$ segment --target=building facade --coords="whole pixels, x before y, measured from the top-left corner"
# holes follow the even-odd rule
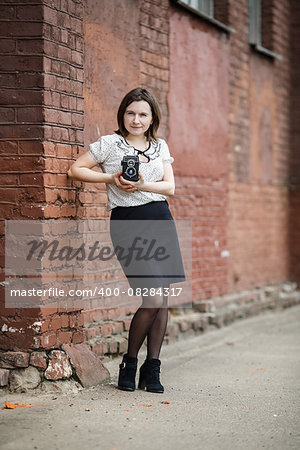
[[[287,0],[208,0],[204,1],[134,0],[21,0],[0,1],[1,20],[0,43],[1,56],[0,79],[1,221],[2,275],[0,313],[0,348],[3,352],[42,353],[48,357],[50,351],[85,343],[97,355],[121,353],[126,349],[126,338],[121,335],[127,332],[132,311],[128,308],[61,310],[54,308],[17,309],[5,307],[5,261],[4,256],[5,220],[57,219],[62,220],[107,218],[105,186],[75,182],[68,179],[66,173],[72,162],[102,135],[112,133],[116,128],[116,113],[120,100],[127,91],[139,85],[152,89],[160,102],[163,119],[159,135],[167,140],[175,161],[176,195],[170,199],[170,207],[176,219],[191,219],[193,224],[193,300],[205,311],[229,303],[234,296],[241,305],[253,298],[255,290],[292,281],[300,281],[300,191],[299,116],[299,36],[300,4]],[[3,363],[3,371],[10,369]]]

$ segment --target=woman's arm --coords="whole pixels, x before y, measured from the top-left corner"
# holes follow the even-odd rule
[[[97,166],[98,163],[95,160],[87,151],[77,159],[73,164],[68,171],[68,177],[78,181],[106,183],[112,183],[112,175],[99,172],[92,170],[93,167]]]
[[[132,182],[125,180],[120,176],[122,183],[127,183],[134,187],[138,190],[160,194],[168,196],[174,195],[175,191],[175,183],[173,171],[171,163],[164,163],[164,175],[162,181],[152,182],[148,182],[144,180],[140,172],[139,173],[140,179],[136,182]]]
[[[77,159],[70,168],[67,173],[69,178],[76,180],[85,182],[100,183],[113,184],[124,191],[129,193],[135,191],[136,187],[120,182],[120,176],[122,171],[113,174],[109,174],[92,170],[98,164],[92,156],[87,152],[86,152]]]

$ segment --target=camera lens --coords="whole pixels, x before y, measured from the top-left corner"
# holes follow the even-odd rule
[[[131,177],[135,175],[136,174],[136,170],[132,167],[130,167],[126,170],[126,174]]]
[[[127,162],[128,166],[134,166],[134,161],[132,160],[128,160]]]

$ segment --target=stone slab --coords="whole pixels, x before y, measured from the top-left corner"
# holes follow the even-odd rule
[[[10,371],[9,380],[9,387],[10,391],[22,393],[35,388],[38,387],[41,381],[41,377],[40,373],[37,368],[33,367],[34,366],[30,366],[24,369],[18,369]]]
[[[64,378],[69,378],[72,374],[72,369],[67,356],[66,353],[60,350],[52,350],[50,353],[48,366],[44,374],[45,378],[49,380],[56,380]]]
[[[107,369],[96,356],[91,350],[89,346],[85,344],[65,344],[61,347],[67,354],[70,358],[71,364],[76,372],[76,374],[81,383],[84,387],[88,387],[93,386],[99,384],[104,381],[110,377],[110,373]]]

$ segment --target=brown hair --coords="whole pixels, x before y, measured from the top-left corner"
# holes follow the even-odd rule
[[[149,141],[150,137],[157,141],[156,133],[159,127],[161,116],[159,106],[157,101],[155,97],[149,90],[139,87],[134,89],[127,93],[121,102],[118,111],[117,118],[119,129],[115,132],[125,137],[129,134],[124,125],[124,116],[126,109],[132,102],[137,101],[146,101],[149,105],[151,109],[152,115],[152,122],[145,135]]]

